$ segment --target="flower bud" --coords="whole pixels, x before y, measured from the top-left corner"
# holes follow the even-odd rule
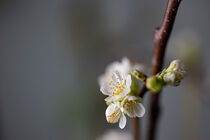
[[[176,72],[169,72],[165,74],[163,78],[164,82],[165,82],[172,86],[178,86],[180,83],[183,77],[181,77],[183,76]]]
[[[179,60],[176,60],[172,61],[170,65],[166,70],[164,73],[163,78],[164,82],[165,82],[170,85],[173,86],[178,86],[183,78],[185,73],[184,67],[183,63]]]
[[[133,76],[137,79],[143,81],[145,81],[147,77],[145,74],[137,70],[134,70],[131,72],[132,76]]]
[[[147,78],[146,83],[146,87],[154,93],[157,93],[161,91],[163,86],[164,86],[164,81],[161,79],[155,76]]]
[[[180,61],[182,60],[173,60],[169,66],[166,71],[169,72],[176,72],[183,77],[185,73],[184,66],[184,64]]]

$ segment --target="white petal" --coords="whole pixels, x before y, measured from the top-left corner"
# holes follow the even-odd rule
[[[126,87],[129,88],[130,88],[132,82],[131,77],[131,75],[128,75],[126,78]]]
[[[113,114],[116,108],[116,105],[114,104],[110,105],[109,105],[106,110],[105,115],[107,116],[112,114],[112,112]]]
[[[126,95],[130,92],[131,88],[126,86],[123,92],[123,93],[120,94]]]
[[[181,62],[178,58],[177,60],[173,60],[171,63],[175,64],[175,66],[173,70],[175,71],[179,70],[179,69],[181,65]]]
[[[145,113],[145,109],[143,105],[141,103],[137,103],[135,106],[135,111],[136,109],[135,113],[136,111],[136,116],[139,117],[143,117]]]
[[[136,110],[135,105],[131,105],[129,106],[125,106],[124,109],[125,113],[126,112],[128,116],[132,118],[135,117],[136,117],[136,111],[135,113]]]
[[[108,83],[106,83],[102,85],[100,89],[101,92],[105,95],[110,95],[111,93]]]
[[[130,74],[127,78],[125,88],[123,92],[120,94],[123,96],[128,95],[126,94],[130,93],[131,87],[130,89],[131,85],[131,81],[132,83],[131,79]]]
[[[101,87],[105,82],[113,80],[112,79],[112,74],[114,71],[118,71],[120,68],[120,63],[116,61],[114,62],[113,62],[107,66],[104,74],[100,76],[99,75],[98,82]]]
[[[122,102],[121,103],[121,107],[123,107],[123,112],[127,113],[128,116],[132,118],[135,117],[141,117],[141,115],[145,113],[145,110],[143,107],[144,106],[139,103],[132,103],[132,102],[128,104],[127,103],[131,101],[136,101],[140,100],[140,96],[139,98],[134,96],[126,96]],[[143,110],[144,112],[142,112]]]
[[[127,95],[130,91],[130,89],[125,89],[123,92],[118,95],[115,96],[116,100],[117,99],[121,98]]]
[[[135,108],[136,110],[135,104],[129,104],[131,105],[126,104],[128,100],[128,96],[126,97],[125,98],[122,102],[121,105],[122,109],[123,107],[123,112],[125,112],[128,116],[132,118],[135,117]]]
[[[178,60],[173,60],[171,63],[175,65],[174,69],[173,67],[173,70],[178,72],[178,73],[182,75],[182,78],[186,72],[185,71],[185,67],[182,61],[177,59]]]
[[[102,86],[106,83],[106,80],[105,75],[101,75],[100,77],[99,75],[98,82],[101,87]]]
[[[126,96],[121,103],[122,107],[123,106],[125,102],[126,102],[129,97],[130,96]]]
[[[119,125],[119,126],[122,130],[125,126],[126,124],[126,120],[127,121],[125,116],[123,112],[120,118]]]
[[[114,71],[112,74],[112,79],[114,82],[118,82],[118,77],[116,73],[118,71]]]
[[[171,73],[173,74],[171,74],[167,77],[173,84],[175,80],[175,73]]]
[[[123,92],[118,95],[112,96],[111,95],[109,99],[105,99],[105,101],[114,101],[118,100],[118,99],[123,97],[127,95],[130,91],[130,88],[126,88]]]
[[[114,73],[113,71],[113,76],[112,77],[113,81],[117,83],[118,82],[120,82],[120,84],[122,80],[121,80],[123,77],[122,73],[118,72],[120,71],[115,71]]]
[[[112,97],[110,96],[104,99],[106,102],[111,102],[116,100],[119,99],[114,96]]]
[[[106,98],[105,97],[105,101],[106,101],[110,102],[115,101],[124,96],[125,95],[121,93],[120,95],[110,96]]]
[[[129,101],[132,100],[137,100],[140,99],[135,96],[127,96],[127,98]]]
[[[107,109],[105,115],[106,113],[106,116],[107,122],[112,123],[117,123],[121,115],[121,111],[119,107],[118,109],[118,106],[114,104],[110,105]]]
[[[146,68],[145,65],[141,64],[135,64],[132,69],[136,69],[137,70],[145,73],[146,72]]]
[[[126,75],[131,72],[132,66],[131,62],[127,57],[123,57],[122,59],[122,63],[121,63],[123,71],[122,70],[123,74],[127,74]]]
[[[140,97],[137,97],[128,95],[128,96],[125,97],[121,104],[122,104],[122,107],[126,102],[127,101],[134,100],[135,101],[140,99]]]
[[[106,74],[111,77],[113,72],[116,71],[120,71],[121,67],[120,68],[120,63],[116,61],[114,62],[113,62],[107,66],[106,70]]]
[[[131,62],[130,61],[127,57],[123,57],[122,60],[122,65],[128,66]]]

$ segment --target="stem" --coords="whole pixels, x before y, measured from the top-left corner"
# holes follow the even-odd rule
[[[141,89],[140,91],[140,95],[138,95],[142,98],[143,98],[145,94],[148,90],[146,86],[146,84],[144,84]]]
[[[133,123],[133,136],[134,140],[139,140],[140,138],[140,129],[139,122],[139,118],[135,117],[137,118],[134,118],[132,119]],[[142,99],[143,97],[148,90],[146,87],[146,86],[145,82],[144,84],[140,90],[139,95]],[[145,81],[146,83],[146,80]]]
[[[132,120],[133,124],[133,136],[134,140],[139,140],[140,134],[139,135],[140,131],[139,120],[139,118],[135,117],[137,118],[133,118]]]
[[[164,17],[161,27],[156,29],[154,37],[155,44],[155,48],[153,57],[152,62],[152,74],[154,75],[161,71],[163,65],[165,52],[167,43],[170,36],[178,9],[181,0],[168,0],[167,6]],[[151,98],[151,102],[150,107],[151,112],[149,120],[148,140],[154,140],[154,139],[156,135],[156,129],[160,112],[160,107],[159,98],[160,94],[152,94]]]

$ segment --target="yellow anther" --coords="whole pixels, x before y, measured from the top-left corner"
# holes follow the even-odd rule
[[[116,123],[118,120],[118,113],[117,115],[115,111],[114,113],[108,116],[108,122],[111,123]]]

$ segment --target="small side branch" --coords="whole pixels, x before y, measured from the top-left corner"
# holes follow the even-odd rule
[[[140,134],[142,133],[140,133],[139,118],[137,117],[132,119],[133,123],[133,136],[134,140],[139,140],[140,138]],[[139,95],[142,99],[143,97],[148,90],[146,87],[145,83],[140,90]]]
[[[137,116],[136,118],[134,118],[132,119],[133,125],[133,139],[135,140],[139,140],[140,138],[140,132],[139,119]]]
[[[168,40],[170,36],[173,26],[175,19],[181,0],[168,0],[167,6],[162,24],[160,27],[156,29],[154,39],[155,43],[154,56],[153,54],[152,65],[152,74],[154,75],[161,71],[163,65],[165,52]],[[156,135],[156,129],[158,121],[160,111],[160,107],[159,98],[160,94],[152,94],[151,99],[150,110],[151,112],[149,120],[148,140],[154,140],[154,139]]]

